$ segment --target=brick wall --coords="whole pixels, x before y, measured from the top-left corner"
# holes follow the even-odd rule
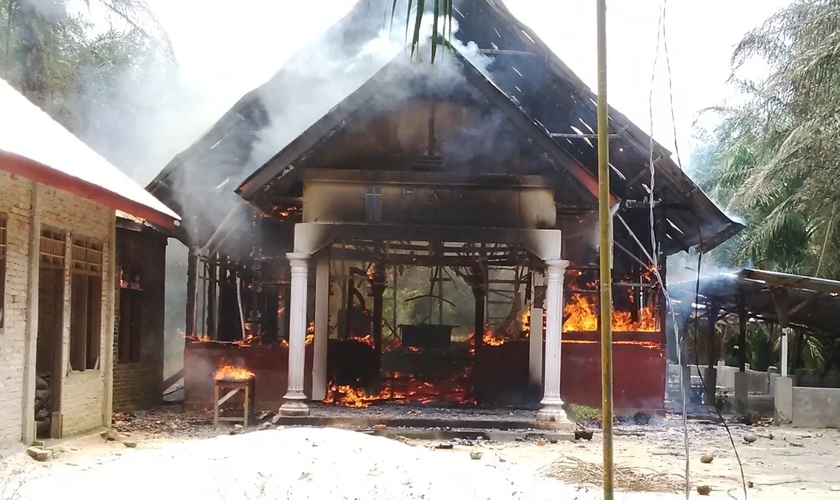
[[[140,361],[119,362],[119,349],[120,323],[119,282],[115,298],[114,378],[113,393],[113,408],[115,412],[130,411],[154,407],[161,402],[164,356],[165,261],[167,240],[165,236],[147,228],[142,231],[117,228],[117,276],[122,267],[141,273],[143,290],[136,296],[140,301]]]
[[[24,414],[24,366],[26,355],[29,226],[33,183],[27,180],[0,170],[0,213],[7,215],[7,263],[5,297],[5,323],[0,338],[0,447],[21,440],[24,418],[34,418]],[[105,346],[107,321],[113,310],[108,287],[103,287],[102,308],[102,336],[100,360],[107,365],[95,370],[69,372],[70,308],[69,277],[69,263],[65,263],[65,293],[62,338],[63,377],[57,377],[61,386],[61,405],[64,435],[79,433],[103,424],[105,375],[110,369],[108,352]],[[95,240],[104,244],[103,273],[107,273],[113,249],[108,246],[113,210],[94,202],[54,188],[41,187],[41,225],[61,230],[69,234]],[[32,351],[34,363],[37,349]]]
[[[25,345],[26,329],[27,263],[29,248],[29,223],[31,196],[31,182],[20,178],[14,178],[8,173],[0,171],[0,211],[8,217],[7,228],[7,260],[4,304],[5,308],[4,328],[0,334],[0,448],[21,440],[22,430]]]

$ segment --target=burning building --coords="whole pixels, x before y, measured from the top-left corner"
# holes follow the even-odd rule
[[[540,402],[542,421],[562,421],[564,402],[600,406],[600,361],[597,262],[597,197],[594,94],[525,26],[518,22],[498,0],[456,0],[452,48],[433,66],[409,63],[401,42],[391,53],[379,49],[393,40],[370,2],[363,2],[317,42],[292,59],[272,80],[243,98],[202,138],[172,161],[148,188],[184,216],[181,238],[191,246],[185,353],[185,403],[190,408],[213,405],[213,372],[226,365],[247,369],[255,377],[255,405],[290,415],[308,415],[307,400],[363,407],[377,401],[526,405]],[[707,251],[740,230],[677,167],[666,150],[654,143],[655,192],[650,193],[650,138],[614,109],[610,115],[614,257],[615,403],[617,410],[662,410],[665,401],[665,308],[660,284],[652,276],[653,254],[664,277],[666,256],[695,246]],[[326,53],[337,58],[316,68]]]

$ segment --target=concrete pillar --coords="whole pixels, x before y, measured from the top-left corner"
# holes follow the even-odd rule
[[[571,430],[574,426],[568,419],[563,407],[563,403],[560,392],[561,358],[562,325],[563,313],[563,287],[564,273],[569,264],[568,260],[554,260],[546,262],[547,268],[546,313],[547,318],[546,331],[546,345],[544,383],[544,396],[541,402],[542,408],[537,412],[536,423],[538,428],[543,428],[563,430]]]
[[[704,386],[704,401],[706,405],[715,405],[716,401],[717,373],[717,369],[713,367],[705,367],[703,376]]]
[[[107,266],[103,282],[106,299],[103,305],[101,313],[101,325],[104,330],[101,334],[100,357],[100,366],[104,376],[103,411],[103,426],[110,428],[112,424],[113,406],[113,386],[115,314],[115,305],[117,280],[116,261],[117,254],[116,247],[116,211],[111,209],[110,214],[108,241],[106,246],[107,252]],[[165,388],[160,388],[162,394]]]
[[[739,371],[734,373],[735,405],[735,411],[739,413],[744,413],[748,411],[748,395],[749,373],[745,371]]]
[[[529,362],[529,383],[535,387],[542,387],[543,379],[543,314],[544,300],[537,300],[536,295],[536,289],[544,284],[544,276],[538,273],[534,273],[533,280],[532,300],[530,312]]]
[[[33,181],[30,210],[27,269],[26,319],[24,363],[24,380],[22,409],[23,413],[22,420],[21,438],[24,444],[30,445],[36,438],[36,427],[34,405],[35,399],[36,379],[37,338],[39,311],[39,300],[38,293],[39,285],[41,213],[41,185]]]
[[[779,425],[792,423],[793,418],[793,380],[788,377],[780,377],[776,379],[773,396],[774,398],[774,424]]]
[[[297,417],[309,415],[309,409],[305,402],[304,385],[305,353],[305,339],[307,327],[307,317],[306,313],[307,305],[308,271],[309,254],[290,253],[286,255],[290,261],[291,269],[290,332],[289,336],[288,389],[279,413],[283,416]]]
[[[328,341],[330,284],[329,279],[330,262],[328,250],[323,250],[316,256],[316,272],[314,334],[313,352],[312,398],[315,402],[325,399],[327,387],[327,355]]]

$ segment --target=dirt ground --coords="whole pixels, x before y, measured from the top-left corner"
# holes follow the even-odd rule
[[[784,498],[833,499],[840,495],[840,432],[836,430],[812,430],[730,424],[731,435],[742,463],[749,498],[755,500]],[[85,470],[108,463],[141,450],[166,450],[186,441],[198,441],[231,433],[231,427],[212,429],[208,414],[185,415],[166,412],[152,412],[143,415],[129,416],[115,425],[120,434],[116,441],[107,441],[98,434],[47,444],[58,452],[54,459],[41,463],[21,453],[0,460],[0,479],[8,486],[12,477],[42,477],[83,463]],[[539,440],[496,442],[457,440],[445,443],[400,439],[405,443],[418,448],[427,448],[456,460],[491,465],[519,478],[552,477],[575,487],[583,499],[599,491],[602,437],[597,429],[592,440],[550,442]],[[624,498],[683,498],[685,464],[682,428],[678,417],[668,417],[643,426],[621,425],[616,427],[615,456],[617,489],[636,492]],[[689,433],[692,498],[700,497],[694,490],[699,485],[711,486],[710,498],[744,498],[740,469],[727,432],[721,424],[689,421]],[[15,498],[11,493],[0,488],[0,500]],[[699,458],[706,454],[714,456],[711,463],[703,464]],[[744,438],[748,434],[755,435],[756,441],[749,445]],[[136,443],[137,449],[127,448],[125,441]],[[262,428],[274,428],[266,421]]]

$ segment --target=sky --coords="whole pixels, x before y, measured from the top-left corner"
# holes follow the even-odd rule
[[[666,36],[670,61],[675,121],[671,119],[671,109],[664,52],[660,44],[652,101],[650,97],[654,58],[657,53],[657,29],[662,0],[608,0],[608,99],[611,104],[646,131],[652,130],[657,141],[673,152],[676,136],[681,158],[685,163],[695,143],[692,139],[692,126],[700,110],[720,104],[734,97],[734,88],[726,82],[731,74],[731,53],[741,37],[779,9],[789,4],[791,0],[673,0],[667,3]],[[202,111],[209,117],[221,115],[244,94],[266,81],[298,49],[316,37],[348,12],[355,0],[311,0],[300,2],[257,0],[149,0],[153,12],[168,33],[185,77],[194,91],[207,104]],[[505,4],[515,16],[528,26],[580,77],[592,88],[596,88],[595,0],[506,0]],[[746,75],[752,78],[760,78],[766,69],[756,64]]]

